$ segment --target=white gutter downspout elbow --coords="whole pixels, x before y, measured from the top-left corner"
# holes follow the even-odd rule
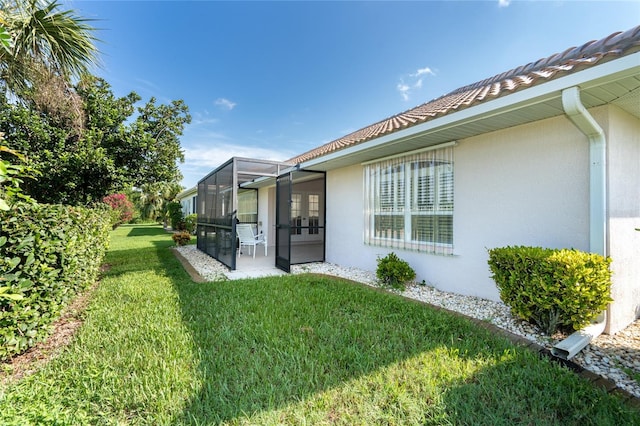
[[[606,178],[606,140],[604,132],[595,120],[581,103],[578,87],[572,87],[562,91],[562,103],[566,114],[579,130],[588,137],[590,145],[590,251],[606,257],[606,239],[607,235],[606,216],[607,207]]]
[[[607,228],[606,217],[607,207],[606,162],[606,138],[603,130],[589,113],[581,102],[579,90],[576,86],[563,90],[562,95],[562,102],[565,113],[578,129],[588,137],[590,146],[590,175],[589,196],[590,210],[590,251],[606,257]],[[594,324],[574,333],[551,349],[552,354],[564,359],[570,359],[586,346],[592,339],[603,332],[606,324],[606,310],[599,315]]]

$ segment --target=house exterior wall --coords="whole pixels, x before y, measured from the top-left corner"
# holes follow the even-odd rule
[[[564,116],[538,122],[490,133],[460,141],[454,149],[454,255],[446,256],[399,250],[394,251],[416,270],[418,281],[424,280],[439,289],[496,300],[500,298],[496,287],[490,276],[487,249],[511,245],[528,245],[589,250],[589,177],[589,148],[584,136]],[[363,243],[363,167],[356,165],[327,172],[327,262],[375,271],[377,257],[384,256],[392,250],[379,247],[368,246]]]
[[[180,201],[182,208],[182,212],[184,216],[186,216],[190,214],[196,213],[193,206],[194,206],[194,203],[193,199],[197,197],[197,193],[196,193],[183,198],[181,198]]]
[[[609,205],[608,223],[609,235],[609,254],[612,259],[612,297],[614,301],[611,306],[607,329],[607,333],[615,333],[640,316],[640,263],[638,259],[640,252],[640,231],[634,230],[640,227],[640,120],[614,106],[609,106],[594,117],[599,121],[604,121],[608,135]]]
[[[276,195],[275,187],[271,186],[258,189],[258,232],[262,232],[266,234],[267,242],[268,246],[275,246],[275,205]]]

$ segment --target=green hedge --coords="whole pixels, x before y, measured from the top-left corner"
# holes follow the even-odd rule
[[[609,267],[612,259],[596,254],[566,249],[560,250],[535,247],[517,246],[513,247],[496,248],[489,250],[489,265],[503,302],[510,307],[513,314],[521,319],[534,323],[550,335],[559,329],[566,331],[577,330],[589,324],[612,300],[610,296],[611,274]]]
[[[107,209],[99,207],[94,209],[58,205],[18,204],[9,211],[0,212],[0,286],[3,290],[0,295],[0,360],[24,351],[48,335],[53,321],[58,318],[62,309],[67,301],[95,282],[107,247],[110,227],[110,219]]]

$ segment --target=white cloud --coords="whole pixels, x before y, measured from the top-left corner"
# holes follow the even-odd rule
[[[406,85],[405,83],[401,81],[401,82],[397,84],[397,89],[400,93],[404,100],[407,101],[409,98],[410,90],[410,86]]]
[[[233,157],[239,157],[256,158],[275,161],[282,161],[295,156],[299,152],[291,152],[281,149],[269,149],[256,146],[238,145],[229,142],[225,136],[220,134],[210,133],[207,139],[199,138],[201,140],[207,140],[206,143],[191,144],[190,146],[183,146],[186,161],[178,166],[183,176],[181,184],[187,188],[195,186],[199,180],[203,178],[209,173]]]
[[[411,74],[412,77],[418,77],[422,75],[435,75],[435,73],[428,67],[423,67],[425,68],[418,69],[415,74]]]
[[[230,110],[234,109],[237,104],[225,98],[219,98],[215,100],[214,104],[224,109]]]
[[[208,111],[205,110],[203,113],[199,112],[192,112],[192,119],[191,126],[199,126],[218,123],[219,119],[215,117],[210,116]]]
[[[279,149],[271,149],[253,146],[242,145],[238,145],[231,143],[223,143],[212,141],[212,143],[205,145],[197,145],[190,147],[184,147],[185,163],[193,166],[204,167],[208,167],[212,170],[233,157],[238,157],[257,158],[267,160],[282,161],[292,157],[296,154]]]
[[[498,0],[498,3],[499,7],[508,7],[510,4],[511,0]]]
[[[408,101],[414,93],[414,92],[422,89],[425,76],[436,76],[435,72],[429,67],[425,67],[417,70],[413,73],[410,73],[402,77],[396,87],[398,91],[402,97],[404,101]]]

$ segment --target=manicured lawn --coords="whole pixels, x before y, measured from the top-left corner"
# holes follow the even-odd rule
[[[485,331],[463,319],[396,296],[342,280],[308,275],[202,284],[193,283],[168,248],[173,245],[169,235],[156,226],[124,226],[113,232],[111,248],[106,261],[110,266],[84,315],[85,322],[70,347],[33,375],[0,386],[0,424],[142,424],[146,425],[215,424],[392,424],[475,425],[518,424],[607,425],[640,424],[640,413],[554,364]]]

